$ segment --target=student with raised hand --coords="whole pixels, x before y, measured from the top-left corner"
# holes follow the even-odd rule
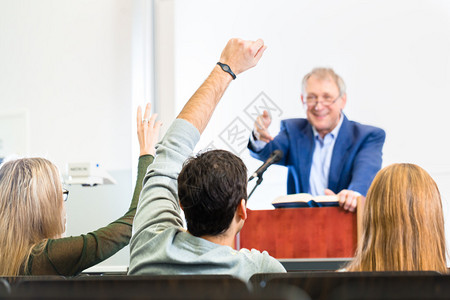
[[[403,163],[391,165],[379,171],[369,189],[363,211],[363,233],[358,245],[355,257],[344,270],[349,271],[430,271],[447,272],[446,259],[446,244],[444,230],[444,222],[441,199],[437,185],[431,177],[425,170],[414,164]]]
[[[215,108],[229,84],[236,76],[257,64],[266,47],[262,40],[250,41],[231,39],[221,54],[220,60],[204,83],[199,88],[184,107],[158,146],[155,162],[149,167],[145,180],[137,213],[133,225],[133,234],[130,244],[130,275],[158,274],[229,274],[247,281],[254,273],[285,272],[283,266],[266,252],[243,249],[238,251],[233,248],[236,235],[244,225],[247,215],[246,207],[247,193],[247,170],[241,159],[228,151],[220,150],[209,151],[188,159],[208,123]],[[180,214],[181,209],[184,210],[187,226],[187,232],[183,227],[183,223]]]
[[[69,276],[76,275],[88,268],[110,257],[128,244],[131,236],[132,225],[146,169],[152,163],[155,153],[155,145],[158,139],[161,122],[156,121],[156,114],[150,116],[151,106],[147,104],[143,120],[140,106],[138,110],[137,123],[140,152],[136,185],[129,209],[122,217],[104,227],[83,235],[61,238],[65,230],[65,213],[64,202],[68,194],[63,188],[58,170],[54,164],[44,158],[26,158],[5,162],[0,168],[0,233],[0,275],[5,276],[28,275],[60,275]]]

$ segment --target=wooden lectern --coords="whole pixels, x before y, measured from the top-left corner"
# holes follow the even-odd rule
[[[354,213],[348,212],[340,207],[310,207],[306,208],[281,208],[273,210],[248,210],[248,217],[238,237],[237,244],[238,248],[256,249],[261,251],[266,250],[272,256],[276,258],[348,258],[353,257],[357,245],[358,233],[358,227],[361,217]],[[358,200],[358,212],[362,211],[362,199]]]

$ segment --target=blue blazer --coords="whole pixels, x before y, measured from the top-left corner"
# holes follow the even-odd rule
[[[382,162],[382,150],[385,139],[385,131],[379,128],[350,121],[345,116],[336,140],[332,155],[328,183],[328,188],[337,193],[344,189],[356,191],[365,196],[372,181],[376,174],[380,170]],[[255,152],[250,142],[248,146],[251,156],[260,160],[265,161],[275,149],[283,150],[284,156],[277,164],[288,167],[287,188],[287,194],[307,193],[309,189],[309,180],[315,143],[312,127],[306,119],[292,119],[282,120],[279,134],[259,152]]]

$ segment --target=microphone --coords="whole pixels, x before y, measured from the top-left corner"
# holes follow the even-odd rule
[[[283,156],[283,151],[279,150],[276,150],[272,152],[269,158],[265,161],[263,165],[256,170],[251,176],[248,181],[250,181],[255,178],[258,177],[260,177],[266,170],[269,166],[281,160]]]

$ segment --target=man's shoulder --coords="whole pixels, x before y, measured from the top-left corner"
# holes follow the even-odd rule
[[[241,248],[238,252],[239,254],[250,257],[271,257],[268,253],[267,251],[260,251],[256,249],[253,249],[253,248],[250,250],[246,248]]]
[[[244,248],[239,250],[239,254],[246,257],[246,260],[251,261],[260,272],[285,272],[285,270],[281,263],[277,259],[273,257],[266,251],[261,251],[254,249],[249,250]]]
[[[347,120],[347,126],[346,126],[348,131],[353,132],[354,135],[359,135],[366,136],[364,135],[374,134],[378,135],[385,136],[385,131],[382,129],[378,127],[370,125],[360,123],[355,121],[349,120]]]
[[[256,249],[251,249],[251,250],[244,248],[243,248],[238,251],[239,254],[244,256],[256,263],[260,263],[262,262],[267,263],[268,261],[277,262],[278,262],[278,260],[270,255],[267,251],[260,251]]]

